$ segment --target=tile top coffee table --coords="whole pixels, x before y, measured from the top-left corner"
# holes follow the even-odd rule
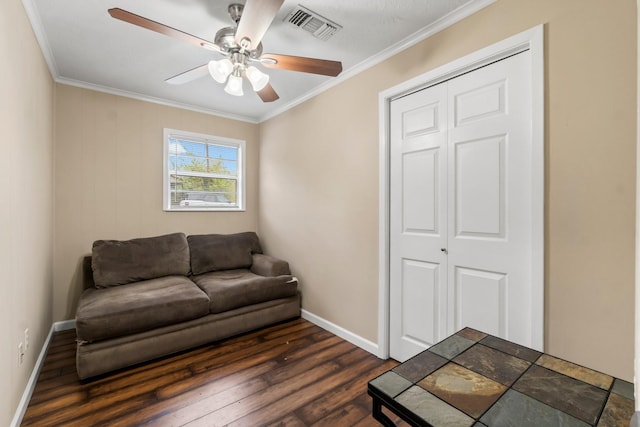
[[[383,426],[395,425],[381,410],[383,406],[414,426],[480,427],[507,426],[530,427],[559,426],[575,427],[598,426],[628,426],[634,411],[633,384],[470,328],[465,328],[414,357],[368,382],[368,392],[373,400],[373,415]]]

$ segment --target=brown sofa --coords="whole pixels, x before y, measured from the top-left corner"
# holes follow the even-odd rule
[[[81,295],[76,313],[77,350],[76,361],[78,376],[84,379],[292,318],[300,316],[300,298],[297,288],[297,280],[292,276],[287,262],[263,254],[258,237],[254,232],[225,235],[198,235],[186,236],[182,233],[124,241],[102,240],[94,242],[91,255],[85,258],[85,289]]]

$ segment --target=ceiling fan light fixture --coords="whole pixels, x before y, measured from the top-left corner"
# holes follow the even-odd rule
[[[243,96],[243,90],[242,79],[241,75],[237,75],[240,74],[235,72],[233,74],[229,75],[227,83],[224,90],[230,95],[239,96]]]
[[[208,65],[209,72],[214,80],[215,80],[219,83],[224,83],[233,70],[234,67],[232,62],[228,58],[224,58],[224,59],[216,61],[214,60],[210,61]]]
[[[182,84],[201,77],[208,72],[215,81],[225,85],[224,90],[231,95],[243,96],[243,80],[245,75],[263,102],[272,102],[280,98],[270,84],[268,75],[255,67],[249,66],[249,62],[257,62],[268,68],[275,68],[335,77],[342,72],[342,62],[279,54],[268,54],[263,57],[262,39],[285,0],[245,0],[244,5],[239,1],[229,6],[228,11],[236,26],[222,28],[216,32],[214,43],[119,8],[112,8],[107,11],[114,18],[127,23],[178,39],[183,40],[222,54],[225,58],[219,61],[213,60],[201,66],[196,67],[165,80],[169,84]],[[316,24],[309,24],[309,28]]]
[[[269,80],[269,76],[257,68],[253,66],[249,66],[246,70],[246,74],[247,78],[250,82],[255,92],[257,92],[261,90],[268,84]]]

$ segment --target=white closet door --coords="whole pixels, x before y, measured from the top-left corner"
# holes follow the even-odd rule
[[[530,346],[532,312],[529,304],[531,293],[531,126],[530,53],[524,52],[438,85],[411,94],[391,102],[390,133],[390,356],[402,362],[466,325]]]

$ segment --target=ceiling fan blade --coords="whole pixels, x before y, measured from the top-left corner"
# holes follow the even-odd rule
[[[268,53],[270,54],[263,54],[260,58],[262,63],[265,67],[290,70],[323,75],[335,77],[342,72],[342,63],[339,61],[326,60],[320,59]],[[275,59],[275,63],[271,62]],[[266,59],[268,61],[262,61]]]
[[[200,46],[215,50],[220,51],[219,47],[213,43],[195,36],[154,21],[119,8],[112,8],[107,10],[113,18],[162,34]]]
[[[251,50],[256,48],[262,39],[266,31],[275,17],[278,11],[285,0],[247,0],[244,7],[236,33],[235,41],[242,47],[242,40],[246,38],[250,41],[249,49]]]
[[[197,79],[205,76],[209,74],[208,64],[203,64],[205,65],[199,66],[184,72],[176,75],[165,80],[165,82],[171,84],[175,85],[179,85],[190,82]]]
[[[263,102],[271,102],[275,101],[279,99],[279,95],[278,95],[270,84],[267,84],[264,88],[257,92],[258,96],[259,95]]]

